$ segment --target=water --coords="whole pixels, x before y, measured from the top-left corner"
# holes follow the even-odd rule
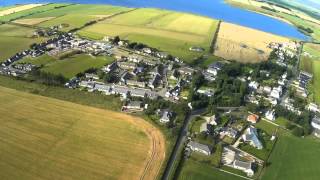
[[[309,38],[307,36],[297,30],[294,26],[273,18],[256,13],[231,6],[223,2],[223,0],[89,0],[91,1],[85,0],[0,0],[0,6],[19,4],[32,3],[63,2],[89,4],[107,4],[131,7],[148,7],[165,9],[196,14],[222,20],[233,23],[249,27],[279,35],[284,36],[295,38],[303,40],[307,40]]]

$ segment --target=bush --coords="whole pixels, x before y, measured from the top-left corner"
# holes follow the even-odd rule
[[[294,127],[292,131],[292,134],[298,137],[300,137],[304,135],[304,130],[303,129],[298,127]]]

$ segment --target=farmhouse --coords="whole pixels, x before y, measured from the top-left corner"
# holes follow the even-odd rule
[[[199,152],[206,155],[210,155],[211,154],[211,150],[213,150],[207,145],[201,144],[197,142],[193,141],[191,141],[187,144],[187,148],[188,147],[193,151]]]

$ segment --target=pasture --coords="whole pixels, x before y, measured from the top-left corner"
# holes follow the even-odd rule
[[[190,159],[188,161],[187,159],[183,165],[181,172],[179,174],[179,180],[226,180],[241,180],[242,178],[232,175],[226,173],[218,170],[210,166],[203,163],[201,164],[197,162]]]
[[[229,23],[223,22],[222,21],[219,31],[217,39],[215,46],[214,55],[230,60],[234,60],[246,63],[254,63],[267,60],[271,51],[271,49],[267,47],[271,42],[287,42],[291,41],[287,38],[260,31],[245,27]]]
[[[120,14],[106,19],[91,26],[89,26],[81,30],[78,34],[82,36],[97,39],[101,39],[105,36],[119,36],[124,39],[140,42],[156,48],[162,51],[166,51],[175,56],[177,56],[188,62],[190,62],[196,57],[204,53],[208,53],[210,45],[217,27],[218,21],[204,17],[193,15],[173,12],[164,10],[152,9],[137,9],[132,11]],[[201,53],[191,52],[188,49],[193,46],[199,46],[204,48],[205,52]]]
[[[82,55],[78,55],[74,56],[61,60],[55,60],[50,57],[51,58],[46,58],[46,57],[36,60],[37,63],[41,64],[41,63],[45,64],[43,68],[41,70],[55,74],[61,74],[66,77],[68,78],[72,78],[73,77],[77,74],[86,70],[90,68],[100,68],[105,65],[110,63],[114,60],[112,59],[114,58],[101,56],[95,57],[90,56],[81,54]]]
[[[24,50],[29,49],[29,46],[33,43],[38,43],[44,40],[42,39],[44,38],[33,38],[31,37],[35,29],[24,27],[13,25],[3,24],[1,25],[0,26],[0,62],[1,62],[14,55],[18,52],[20,52]]]
[[[0,179],[88,179],[92,180],[97,179],[139,179],[143,176],[147,179],[155,179],[164,160],[164,139],[160,131],[142,119],[115,112],[90,107],[45,97],[30,94],[6,88],[0,87],[0,113],[2,114],[0,132],[0,152],[1,156],[0,169]],[[144,170],[149,168],[149,172]]]
[[[272,153],[269,160],[270,165],[266,167],[265,171],[262,177],[262,180],[273,180],[275,179],[280,180],[284,180],[288,179],[293,180],[302,180],[300,179],[309,180],[314,180],[319,179],[319,169],[320,163],[316,160],[319,158],[320,150],[320,141],[311,137],[301,138],[295,137],[288,133],[280,136]]]

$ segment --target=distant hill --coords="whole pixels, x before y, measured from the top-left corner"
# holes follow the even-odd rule
[[[276,3],[287,6],[287,7],[294,8],[303,12],[304,12],[309,15],[315,18],[319,19],[320,17],[320,1],[318,0],[267,0],[267,1]]]

